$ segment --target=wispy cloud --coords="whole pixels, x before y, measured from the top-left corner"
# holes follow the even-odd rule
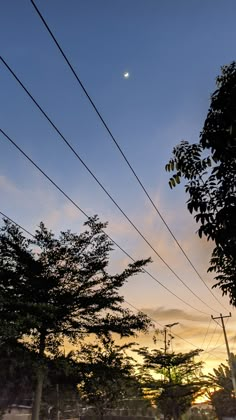
[[[16,195],[20,194],[20,191],[16,185],[8,178],[4,175],[0,175],[0,190],[2,194],[11,194]]]
[[[180,321],[185,320],[197,322],[204,322],[210,319],[209,318],[209,317],[200,315],[196,315],[181,309],[175,308],[169,309],[162,306],[155,308],[142,308],[142,311],[146,313],[151,317],[158,321],[166,321],[164,322],[172,321],[177,322],[175,321]]]

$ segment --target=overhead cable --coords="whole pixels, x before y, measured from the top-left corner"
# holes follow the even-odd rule
[[[63,50],[49,26],[38,8],[33,0],[30,0],[34,8],[44,25],[57,47],[70,69],[80,86],[90,103],[109,135],[111,139],[117,148],[131,171],[145,194],[167,229],[177,245],[199,278],[214,298],[220,305],[226,309],[224,306],[214,294],[195,266],[190,259],[186,252],[183,248],[171,229],[163,216],[151,197],[143,183],[140,179],[121,147],[117,140],[114,136],[111,131],[94,102],[88,92],[71,63]]]
[[[201,347],[197,346],[188,340],[187,340],[175,333],[176,332],[171,331],[171,334],[177,338],[182,340],[188,344],[189,344],[197,349],[199,349],[203,351],[204,352],[211,354],[211,352],[206,349],[207,350],[202,349]],[[142,313],[147,316],[150,320],[163,328],[166,328],[164,327],[166,326],[161,324],[144,312],[136,307],[132,304],[127,301],[125,301],[126,303],[137,311]]]
[[[40,173],[50,181],[50,183],[74,205],[85,217],[89,219],[90,217],[61,187],[46,174],[46,172],[41,169],[23,150],[23,149],[18,146],[15,141],[6,134],[5,131],[0,128],[0,131],[7,140],[16,148],[17,148],[20,153],[25,156],[26,159],[30,161],[33,166],[37,168]],[[195,307],[177,295],[158,280],[158,279],[145,269],[143,269],[144,272],[148,274],[151,278],[179,300],[184,303],[191,308],[197,311],[206,315],[210,315],[209,314]],[[135,261],[135,259],[131,256],[113,239],[105,232],[104,232],[109,239],[127,256],[133,261]]]
[[[190,292],[193,295],[207,307],[215,312],[219,313],[196,294],[183,280],[165,260],[157,251],[154,247],[135,224],[115,200],[100,181],[77,152],[74,148],[58,128],[29,91],[2,57],[0,59],[4,65],[27,94],[47,120],[63,141],[70,149],[76,157],[89,173],[109,198],[135,230],[144,241],[164,264],[172,273]]]
[[[210,318],[208,326],[205,334],[204,337],[202,344],[201,348],[202,347],[203,347],[204,344],[208,333],[209,331],[210,325],[212,321],[212,318]]]

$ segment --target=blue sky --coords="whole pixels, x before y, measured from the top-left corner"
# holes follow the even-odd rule
[[[37,4],[120,145],[172,229],[203,276],[212,284],[206,273],[211,247],[195,236],[196,226],[185,208],[186,198],[182,187],[170,192],[164,167],[174,146],[182,139],[197,141],[209,104],[210,94],[214,91],[216,78],[221,66],[234,60],[236,31],[235,23],[236,5],[234,0],[175,1],[171,0],[112,0],[52,0],[48,1],[38,0]],[[0,35],[1,54],[99,179],[145,235],[190,287],[219,312],[220,307],[201,283],[178,250],[148,202],[124,161],[112,142],[37,16],[29,0],[1,0]],[[110,221],[108,230],[119,243],[136,258],[150,256],[156,258],[72,154],[5,68],[1,64],[0,83],[0,112],[1,126],[88,214],[98,213],[101,219]],[[27,228],[33,230],[42,219],[55,231],[68,228],[78,231],[85,219],[39,175],[1,135],[0,150],[0,176],[1,210]],[[144,275],[131,280],[124,289],[125,298],[137,307],[146,309],[163,324],[179,317],[181,321],[178,331],[179,335],[198,345],[204,337],[209,321],[174,298]],[[158,260],[150,266],[150,271],[177,294],[201,310],[207,309],[187,291]],[[112,270],[122,268],[128,261],[119,251],[115,251],[112,260]],[[231,345],[235,345],[231,319],[228,323]],[[217,360],[225,360],[224,346],[216,354]],[[215,328],[212,322],[206,344]],[[128,80],[122,77],[125,71],[131,72]],[[223,299],[224,306],[228,309],[228,301]]]

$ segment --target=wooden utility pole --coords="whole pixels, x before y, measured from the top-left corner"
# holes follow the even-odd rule
[[[57,420],[60,420],[60,410],[59,395],[59,384],[56,384],[56,402],[57,408],[56,406],[57,412]]]
[[[228,318],[231,317],[231,313],[228,314],[230,315],[224,316],[223,317],[221,313],[219,317],[215,317],[211,316],[213,320],[215,320],[220,319],[221,321],[222,326],[224,335],[227,352],[229,364],[231,372],[232,382],[234,393],[235,397],[236,395],[236,378],[234,366],[232,358],[230,352],[227,336],[224,323],[224,318]]]
[[[174,326],[179,324],[179,322],[175,322],[175,323],[165,325],[163,330],[161,331],[164,336],[164,354],[166,354],[171,344],[171,340],[174,338],[171,334],[171,328]]]
[[[168,353],[167,352],[167,329],[165,326],[164,331],[164,354]]]

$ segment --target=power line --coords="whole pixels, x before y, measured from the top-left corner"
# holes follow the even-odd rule
[[[216,324],[222,328],[222,327],[219,322],[216,321],[216,319],[212,318]]]
[[[147,314],[141,310],[136,307],[132,304],[125,300],[123,301],[125,302],[130,306],[137,311],[142,313],[146,315],[151,321],[158,325],[162,328],[164,328],[164,325],[163,325],[157,321],[153,318],[151,317]]]
[[[233,339],[233,343],[231,349],[232,354],[234,351],[234,349],[236,341],[236,334]]]
[[[212,348],[210,352],[208,352],[208,354],[206,358],[204,360],[204,364],[208,359],[210,357],[214,357],[212,356],[216,357],[215,356],[214,354],[211,354],[211,352],[218,349],[218,348],[223,346],[224,344],[224,343],[220,345],[218,345],[218,341],[219,343],[221,336],[222,338],[222,331],[221,331],[218,336],[213,348]],[[209,347],[208,345],[207,350]]]
[[[60,187],[32,160],[5,132],[1,129],[0,130],[0,131],[4,136],[26,159],[30,161],[33,166],[36,167],[41,174],[48,179],[52,185],[70,201],[87,219],[91,219],[90,218],[82,208]],[[210,315],[209,314],[203,311],[196,308],[177,295],[168,288],[158,280],[158,279],[145,269],[142,270],[149,275],[149,276],[166,290],[174,296],[179,300],[184,303],[191,308],[197,311],[206,315]],[[109,239],[127,256],[133,261],[135,261],[135,259],[131,256],[114,240],[105,232],[104,232]]]
[[[217,327],[219,326],[216,324],[210,339],[207,345],[206,350],[207,351],[210,346],[211,343],[214,336],[216,332]],[[221,332],[220,335],[222,334]]]
[[[211,350],[211,352],[208,352],[209,354],[204,361],[205,362],[209,357],[213,357],[212,356],[210,353],[215,350],[216,350],[226,344],[224,343],[217,346],[218,343],[222,335],[222,332],[221,332],[218,337],[216,342],[215,343],[215,348],[214,346]],[[227,318],[226,322],[226,326],[227,325],[229,318]],[[223,329],[221,325],[219,323],[218,325]],[[214,355],[213,355],[214,357],[216,356]],[[232,350],[231,351],[232,353]]]
[[[0,57],[1,61],[8,70],[34,103],[50,124],[60,137],[66,144],[77,158],[93,178],[96,182],[122,214],[135,230],[152,250],[156,255],[165,265],[180,282],[200,301],[207,307],[215,312],[218,312],[212,308],[191,289],[172,268],[157,251],[149,241],[140,230],[132,221],[107,190],[77,152],[46,113],[33,96],[29,91],[2,57]]]
[[[83,91],[106,130],[128,166],[142,189],[150,202],[162,221],[177,245],[193,269],[199,278],[214,298],[220,305],[226,309],[224,306],[213,293],[212,291],[200,274],[190,259],[171,229],[159,210],[142,182],[128,159],[123,151],[121,147],[108,126],[94,102],[88,92],[63,50],[49,26],[36,5],[33,0],[30,0],[34,8],[50,35],[60,52],[70,69]]]
[[[162,328],[166,327],[165,326],[161,324],[153,318],[151,317],[147,314],[141,310],[136,307],[132,304],[125,300],[126,303],[137,311],[143,313],[145,315],[152,321],[156,324],[160,326]],[[175,333],[172,333],[174,336],[184,341],[188,344],[189,344],[194,347],[197,348],[199,347],[195,345],[189,341],[183,338]]]
[[[2,212],[0,210],[0,214],[1,214],[3,218],[7,219],[11,222],[17,226],[22,230],[24,231],[30,236],[34,238],[36,237],[30,232],[19,224],[12,219],[8,216]]]
[[[201,348],[202,347],[203,347],[204,344],[208,333],[209,331],[210,325],[212,321],[212,318],[210,318],[210,320],[205,334],[204,337],[202,344]]]
[[[126,303],[137,311],[143,313],[145,315],[152,321],[161,327],[164,328],[165,326],[161,324],[144,312],[136,307],[132,304],[126,300],[124,300]],[[182,340],[188,344],[189,344],[197,349],[199,349],[199,347],[192,343],[188,340],[185,339],[174,332],[171,333],[177,338]],[[211,354],[211,351],[209,351],[207,349],[202,351]],[[200,348],[201,350],[201,347]]]

